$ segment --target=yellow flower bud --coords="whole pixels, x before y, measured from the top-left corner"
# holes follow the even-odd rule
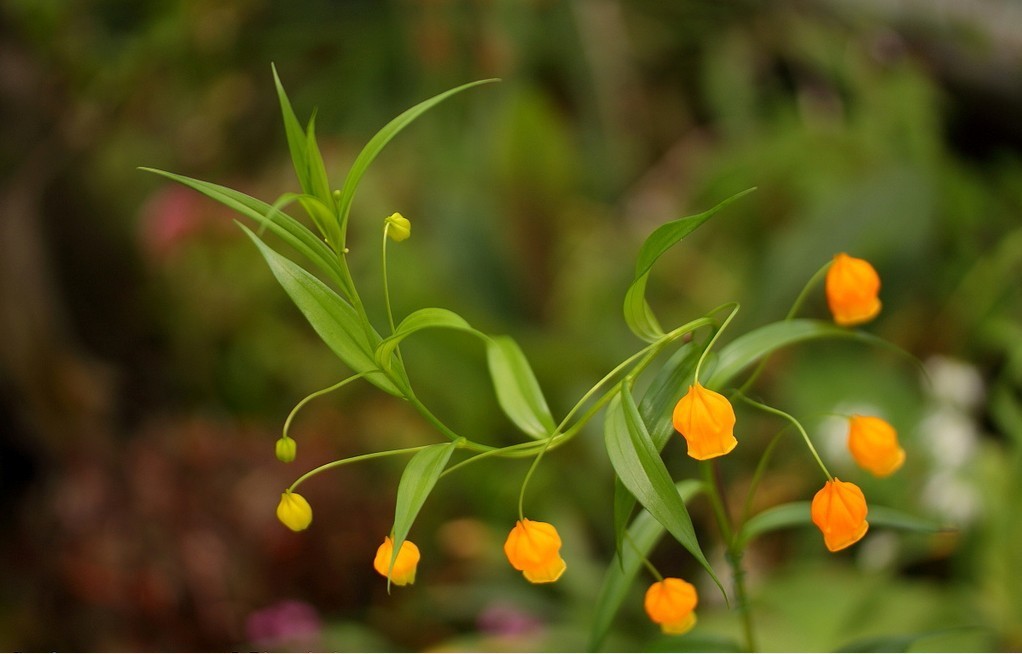
[[[876,271],[868,261],[850,256],[844,253],[838,253],[834,258],[826,274],[825,289],[829,307],[837,324],[843,326],[852,326],[868,322],[877,316],[881,309],[881,302],[878,298],[880,279]]]
[[[393,553],[393,541],[391,537],[386,537],[384,541],[378,548],[373,564],[376,571],[384,577],[388,577],[388,569],[390,569],[390,578],[393,585],[402,586],[414,583],[417,569],[417,565],[420,559],[420,552],[416,545],[408,540],[404,540],[392,568],[390,564]]]
[[[410,237],[411,226],[410,221],[402,216],[400,213],[394,213],[386,219],[387,231],[388,236],[395,242],[400,242],[405,240]]]
[[[878,477],[884,477],[893,473],[901,467],[905,460],[905,452],[899,445],[896,430],[888,423],[879,417],[853,415],[849,422],[848,447],[853,457],[860,466]]]
[[[294,461],[296,457],[297,442],[289,436],[283,436],[276,441],[275,448],[276,458],[282,462],[288,463]]]
[[[287,489],[283,494],[276,510],[276,514],[279,520],[291,530],[296,532],[304,530],[312,523],[312,511],[311,507],[304,497]]]
[[[704,460],[724,455],[731,451],[738,444],[733,432],[736,419],[732,405],[723,395],[707,389],[696,382],[678,402],[673,413],[673,426],[685,439],[688,445],[688,455],[695,459]]]
[[[869,527],[866,517],[868,510],[863,493],[857,485],[834,478],[826,482],[824,488],[817,492],[811,504],[811,516],[814,523],[823,533],[826,547],[832,552],[843,549],[859,541],[866,533]]]
[[[533,583],[547,583],[557,581],[566,569],[566,564],[559,553],[562,543],[556,528],[548,523],[525,519],[517,522],[509,534],[504,546],[505,553],[512,566],[523,573],[524,578]]]
[[[645,594],[644,607],[647,614],[653,622],[659,624],[663,633],[673,635],[681,635],[690,630],[696,622],[694,610],[699,602],[695,586],[681,579],[668,577],[651,585]]]

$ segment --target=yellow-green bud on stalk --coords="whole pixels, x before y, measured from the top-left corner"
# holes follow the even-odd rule
[[[283,436],[276,441],[275,448],[276,458],[282,462],[289,463],[295,460],[297,445],[296,441],[289,436]]]
[[[410,237],[411,225],[409,220],[405,218],[399,213],[394,213],[386,219],[387,231],[388,236],[396,242],[400,242]]]
[[[280,502],[276,510],[276,514],[279,520],[291,530],[296,532],[304,530],[312,523],[312,508],[302,495],[287,490],[283,494]]]

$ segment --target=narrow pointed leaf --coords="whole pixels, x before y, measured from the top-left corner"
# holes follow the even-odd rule
[[[557,427],[537,380],[527,359],[515,341],[507,336],[496,336],[487,341],[487,358],[492,379],[499,404],[505,413],[523,432],[537,439],[551,435]]]
[[[415,454],[406,466],[398,486],[393,527],[393,552],[390,564],[391,569],[415,519],[448,463],[452,454],[457,447],[457,442],[450,442],[426,447]],[[388,574],[388,587],[390,579]]]
[[[757,361],[779,349],[794,344],[822,338],[837,338],[857,340],[887,347],[887,342],[865,332],[851,330],[818,320],[797,319],[771,323],[747,333],[730,343],[720,350],[716,369],[705,384],[709,388],[721,388],[729,384],[737,374]]]
[[[702,349],[691,343],[682,346],[659,371],[647,389],[639,406],[639,411],[643,421],[648,427],[651,441],[656,452],[661,452],[671,436],[675,434],[671,417],[673,407],[692,380],[695,367]],[[621,551],[625,524],[635,505],[636,499],[623,484],[619,478],[615,476],[614,505],[616,550]],[[710,370],[711,359],[704,363]]]
[[[807,501],[796,501],[769,508],[750,518],[742,527],[738,539],[739,547],[744,547],[757,537],[766,533],[788,528],[806,526],[812,524],[811,513],[811,503]],[[886,528],[925,533],[932,533],[946,530],[943,526],[932,520],[915,516],[889,507],[870,504],[868,507],[867,520],[872,528]]]
[[[389,370],[394,364],[393,352],[405,338],[423,329],[442,328],[466,331],[485,337],[471,327],[467,321],[459,315],[446,309],[438,308],[424,308],[411,313],[398,324],[393,334],[380,342],[376,349],[375,356],[376,362],[382,368]]]
[[[624,317],[630,329],[639,337],[648,341],[653,341],[663,333],[645,298],[645,290],[649,272],[659,257],[722,209],[755,189],[750,188],[728,198],[706,212],[678,219],[664,224],[653,231],[643,244],[637,257],[634,279],[626,294],[624,306]]]
[[[607,408],[605,423],[605,441],[608,454],[615,471],[625,486],[637,499],[707,571],[723,593],[724,589],[701,549],[686,507],[678,495],[673,481],[651,440],[630,392],[622,382],[620,391]]]
[[[154,173],[185,185],[238,212],[259,224],[264,226],[313,263],[334,282],[347,292],[348,286],[345,281],[335,254],[323,241],[296,219],[285,213],[279,208],[230,188],[181,175],[151,168],[142,167],[141,170]]]
[[[596,600],[596,609],[590,634],[589,651],[595,651],[600,647],[638,572],[642,567],[643,558],[647,557],[665,533],[664,527],[647,511],[642,510],[627,529],[626,546],[615,556],[617,560],[609,565]],[[703,484],[694,480],[683,480],[675,485],[676,491],[683,502],[687,502],[701,490]]]
[[[285,128],[286,136],[294,168],[302,190],[310,195],[314,195],[313,188],[309,172],[306,134],[297,118],[274,65],[271,65]]]
[[[664,331],[645,297],[645,293],[649,272],[647,271],[636,278],[627,290],[624,305],[624,315],[626,323],[632,332],[641,339],[648,342],[654,342],[664,335]]]
[[[476,86],[497,81],[496,79],[487,79],[466,84],[437,95],[405,111],[382,128],[367,144],[356,158],[344,182],[341,192],[339,203],[340,228],[343,236],[345,231],[354,195],[359,182],[371,163],[393,137],[422,114],[437,104],[457,93]]]
[[[376,346],[381,339],[359,316],[352,306],[317,278],[290,260],[274,251],[249,229],[241,224],[241,227],[257,246],[278,281],[321,338],[347,366],[356,372],[365,373],[367,380],[390,394],[401,397],[405,395],[387,376],[380,372],[373,355]],[[394,374],[407,385],[407,377],[399,367]]]

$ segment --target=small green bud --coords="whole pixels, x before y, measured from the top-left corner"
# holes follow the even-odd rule
[[[282,462],[289,463],[295,460],[297,445],[296,441],[289,436],[283,436],[276,441],[275,449],[276,458]]]
[[[409,220],[405,218],[399,213],[394,213],[385,220],[388,230],[387,232],[389,237],[396,242],[400,242],[410,237],[411,225]]]

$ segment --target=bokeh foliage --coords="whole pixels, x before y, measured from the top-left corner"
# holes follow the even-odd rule
[[[871,329],[928,363],[929,382],[894,356],[847,343],[817,344],[773,358],[759,387],[814,428],[823,448],[839,439],[822,414],[872,406],[898,425],[910,456],[902,478],[863,486],[872,498],[960,526],[952,535],[894,537],[879,530],[850,555],[822,557],[809,530],[779,532],[760,541],[748,555],[753,599],[766,649],[831,650],[869,638],[964,627],[904,645],[926,650],[1017,649],[1022,645],[1020,530],[1013,509],[1022,494],[1022,304],[1018,282],[1022,260],[1022,143],[1018,37],[1002,28],[1018,15],[1009,2],[983,1],[971,15],[895,3],[630,1],[161,2],[12,0],[3,6],[0,260],[2,459],[5,498],[0,644],[9,649],[231,649],[290,645],[252,643],[245,618],[289,597],[314,605],[325,625],[309,647],[329,649],[576,649],[585,647],[594,596],[613,546],[610,472],[597,430],[549,457],[530,484],[529,504],[560,527],[570,571],[555,589],[526,587],[498,553],[527,464],[484,463],[442,480],[414,527],[425,557],[417,585],[389,596],[368,563],[389,523],[402,462],[376,462],[308,482],[318,523],[301,537],[281,532],[271,512],[292,471],[273,460],[272,445],[287,410],[302,397],[345,376],[281,291],[227,211],[134,170],[148,164],[235,187],[269,201],[295,188],[268,65],[275,61],[300,116],[313,112],[327,168],[339,179],[369,135],[406,107],[459,83],[495,76],[505,80],[434,111],[394,141],[366,175],[352,210],[352,268],[365,294],[379,293],[376,222],[397,209],[414,222],[414,240],[392,253],[390,282],[399,315],[424,306],[449,306],[487,333],[513,333],[527,353],[557,416],[636,345],[619,312],[638,246],[657,224],[710,207],[743,188],[760,188],[659,262],[647,290],[665,321],[676,325],[728,300],[742,302],[734,334],[782,315],[808,275],[839,249],[869,258],[883,275],[885,312]],[[477,343],[451,334],[424,333],[404,352],[424,400],[460,431],[510,438]],[[365,385],[312,404],[293,428],[309,461],[430,442],[429,426],[385,395]],[[607,647],[621,649],[713,648],[735,633],[737,621],[705,591],[699,629],[681,640],[662,639],[641,615],[638,587],[614,625]],[[803,497],[811,486],[804,452],[793,447],[776,461],[761,496],[764,507]],[[741,445],[725,474],[740,489],[777,425],[750,411],[739,411]],[[693,560],[667,545],[654,555],[661,570],[699,576]],[[676,442],[663,453],[676,478],[691,470]],[[691,505],[696,529],[710,530],[709,507]]]

